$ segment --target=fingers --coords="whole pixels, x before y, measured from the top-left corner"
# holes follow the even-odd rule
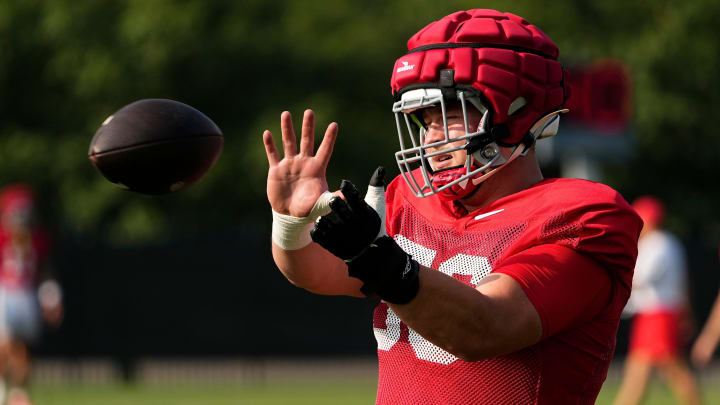
[[[334,197],[330,202],[330,207],[337,216],[344,221],[350,221],[352,218],[352,213],[348,205],[342,198],[338,197]]]
[[[350,181],[346,180],[342,180],[340,189],[351,209],[357,209],[359,206],[359,204],[362,200],[358,191],[354,185]]]
[[[338,127],[337,123],[333,122],[328,127],[326,131],[323,139],[317,151],[316,157],[321,162],[322,166],[326,168],[329,162],[337,136],[338,131]]]
[[[316,221],[313,227],[310,232],[311,239],[317,243],[324,243],[327,238],[327,229],[328,227],[325,221],[324,217],[319,217]]]
[[[300,149],[300,154],[306,156],[312,156],[314,147],[314,114],[312,110],[308,109],[304,113],[301,136]]]
[[[333,212],[329,212],[331,213],[325,215],[318,218],[310,232],[311,239],[317,243],[319,243],[324,246],[333,242],[328,240],[328,233],[332,231],[334,227],[342,223],[341,219]]]
[[[331,212],[318,218],[311,232],[311,237],[315,242],[323,241],[324,236],[336,226],[341,226],[352,220],[352,213],[349,206],[347,204],[341,197],[337,196],[330,199],[330,204]]]
[[[284,111],[281,115],[281,128],[284,153],[284,158],[292,158],[298,154],[297,143],[290,112]],[[304,112],[300,143],[300,155],[310,157],[312,157],[314,149],[314,112],[309,109]],[[319,148],[316,156],[323,167],[327,168],[332,153],[338,130],[337,124],[333,122],[329,125]],[[263,134],[264,142],[269,161],[273,164],[279,163],[279,154],[273,143],[271,134],[267,131],[269,135]]]
[[[300,148],[300,155],[312,157],[314,149],[314,131],[315,119],[313,110],[307,109],[304,113],[301,131]],[[284,155],[287,159],[298,154],[297,143],[290,112],[284,111],[281,115],[281,127]],[[332,153],[338,130],[337,124],[333,122],[328,127],[322,142],[318,150],[317,156],[323,166],[327,167]],[[266,150],[271,143],[265,140]],[[275,150],[274,145],[271,149]]]
[[[322,219],[318,221],[318,224],[322,226],[327,229],[332,229],[333,226],[337,226],[343,224],[343,219],[335,211],[331,211],[331,212],[321,217]]]
[[[274,144],[271,132],[267,130],[265,130],[262,136],[265,149],[268,160],[270,167],[275,166],[280,162],[280,157],[278,152]]]
[[[386,175],[385,169],[383,166],[379,166],[375,171],[372,176],[369,184],[370,186],[379,187],[384,187],[385,185],[385,173]]]
[[[292,123],[292,118],[290,112],[284,111],[281,115],[281,126],[282,138],[285,158],[294,157],[297,153],[296,139]]]

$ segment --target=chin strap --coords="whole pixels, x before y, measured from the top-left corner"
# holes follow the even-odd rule
[[[569,112],[569,109],[561,109],[548,114],[537,121],[531,128],[529,132],[535,135],[536,139],[541,139],[550,137],[556,135],[558,131],[559,127],[559,122],[560,114],[567,113]]]
[[[557,135],[559,128],[560,114],[569,112],[569,109],[561,109],[548,114],[536,122],[527,133],[524,139],[525,148],[522,153],[524,157],[530,149],[535,143],[539,139],[549,138],[553,136]]]
[[[520,156],[525,156],[537,139],[542,139],[551,137],[557,134],[559,128],[560,114],[569,112],[569,109],[561,109],[548,114],[543,117],[533,125],[520,143],[516,145],[510,156],[500,165],[489,170],[490,171],[479,177],[471,179],[474,185],[479,184],[494,174],[500,169],[508,164]],[[483,153],[484,149],[474,153]]]

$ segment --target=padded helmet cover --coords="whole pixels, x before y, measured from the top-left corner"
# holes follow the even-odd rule
[[[392,92],[396,98],[406,90],[421,87],[424,83],[437,88],[441,70],[450,69],[454,70],[454,83],[468,85],[482,93],[493,111],[492,125],[506,123],[510,134],[502,141],[511,144],[519,143],[535,122],[548,113],[560,109],[570,93],[563,79],[564,71],[557,59],[559,52],[558,48],[545,33],[519,16],[488,9],[475,9],[457,12],[431,23],[410,38],[407,44],[409,53],[396,60],[391,80]],[[508,113],[512,102],[521,97],[525,99],[526,105],[510,117]]]

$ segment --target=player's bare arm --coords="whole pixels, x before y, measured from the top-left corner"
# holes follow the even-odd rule
[[[419,273],[420,288],[415,299],[405,305],[389,304],[397,316],[411,328],[428,340],[464,361],[475,361],[513,352],[537,343],[542,336],[542,326],[540,318],[535,308],[522,289],[512,277],[504,274],[492,274],[484,278],[475,289],[441,272],[422,266]]]
[[[299,218],[307,217],[322,194],[329,190],[325,175],[339,128],[335,122],[330,124],[316,153],[314,151],[314,112],[306,109],[303,118],[299,151],[290,113],[286,111],[281,114],[281,129],[284,156],[282,158],[275,145],[270,131],[263,132],[263,140],[269,164],[267,187],[268,199],[273,210],[277,213]],[[273,242],[272,249],[274,259],[279,269],[291,283],[316,293],[323,294],[361,295],[359,291],[361,283],[357,280],[348,277],[345,264],[339,259],[314,243],[295,250],[284,249]]]
[[[720,339],[720,294],[716,299],[709,317],[702,329],[700,334],[691,349],[691,359],[696,366],[706,366],[711,360]]]

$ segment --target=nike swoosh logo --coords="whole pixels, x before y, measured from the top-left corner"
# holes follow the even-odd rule
[[[501,212],[505,210],[503,209],[498,209],[500,210],[493,211],[478,215],[475,218],[475,220],[479,220],[496,214]]]

